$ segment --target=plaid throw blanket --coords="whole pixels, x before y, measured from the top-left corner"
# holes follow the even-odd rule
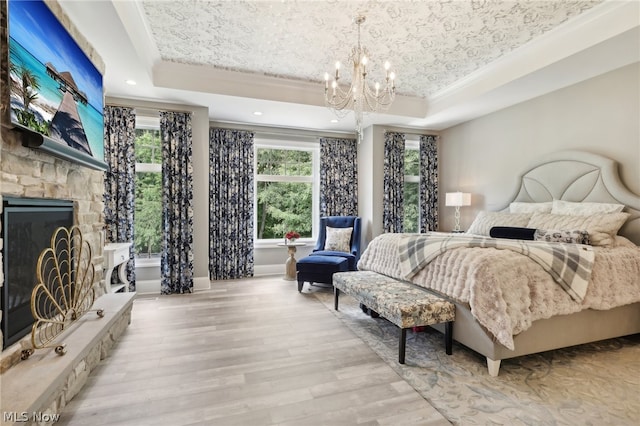
[[[554,278],[557,283],[576,301],[581,302],[585,296],[594,261],[594,253],[591,246],[573,244],[551,243],[540,241],[531,241],[500,239],[478,236],[454,234],[438,234],[431,234],[407,235],[400,239],[398,246],[400,262],[400,269],[405,279],[409,280],[427,264],[436,257],[448,250],[461,247],[487,247],[510,250],[525,255],[537,263]]]

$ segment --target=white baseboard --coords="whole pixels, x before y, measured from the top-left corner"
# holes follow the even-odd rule
[[[160,280],[144,280],[140,281],[136,280],[136,294],[161,294],[161,289]]]
[[[195,277],[194,280],[194,291],[198,291],[209,290],[211,287],[211,283],[208,277]]]
[[[260,265],[254,267],[254,276],[278,275],[283,275],[284,277],[285,268],[283,264],[274,264],[272,265]]]

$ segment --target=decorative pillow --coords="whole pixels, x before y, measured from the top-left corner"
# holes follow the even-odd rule
[[[573,202],[558,200],[554,200],[551,211],[552,214],[580,216],[590,216],[596,214],[617,213],[622,212],[625,206],[621,204],[595,203],[596,202]]]
[[[480,211],[466,233],[479,235],[490,236],[490,229],[496,226],[523,227],[526,227],[532,215],[528,213],[517,214],[504,212],[494,212]]]
[[[589,235],[587,231],[581,230],[552,230],[536,229],[534,235],[534,240],[537,241],[556,242],[576,244],[590,244]]]
[[[527,227],[534,228],[568,230],[587,230],[592,245],[597,246],[611,246],[614,242],[614,237],[630,215],[621,211],[620,213],[598,214],[587,216],[580,216],[560,215],[545,213],[534,213],[529,222]]]
[[[343,228],[337,228],[327,227],[326,229],[325,250],[345,252],[350,253],[350,243],[353,227]]]
[[[552,209],[552,202],[542,202],[538,203],[528,202],[512,202],[509,206],[509,213],[533,213],[535,212],[550,213]]]
[[[614,238],[614,242],[613,246],[616,247],[622,247],[639,248],[633,242],[623,236],[617,235]]]
[[[511,227],[506,227],[499,226],[490,228],[490,236],[493,238],[515,239],[524,240],[533,240],[536,229],[531,228]]]

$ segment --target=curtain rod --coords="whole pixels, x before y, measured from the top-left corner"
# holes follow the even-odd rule
[[[210,127],[226,128],[230,127],[234,129],[252,131],[261,135],[282,136],[300,136],[321,138],[324,137],[340,137],[350,139],[355,139],[356,135],[352,132],[324,130],[315,130],[298,128],[278,127],[255,125],[248,123],[225,121],[221,121],[209,120]]]
[[[155,112],[158,117],[160,112],[171,112],[190,113],[194,113],[194,110],[189,110],[184,107],[180,108],[165,108],[159,107],[157,108],[141,107],[130,104],[122,103],[113,103],[109,102],[104,104],[106,106],[115,107],[130,108],[137,111],[142,111],[141,115],[148,116],[153,116]]]
[[[431,131],[426,130],[427,133],[420,133],[403,131],[395,130],[384,129],[384,133],[390,132],[399,133],[406,135],[423,136],[439,136],[439,134]]]

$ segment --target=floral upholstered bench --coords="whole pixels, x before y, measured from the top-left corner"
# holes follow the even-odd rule
[[[408,283],[371,271],[354,271],[350,272],[341,272],[333,274],[334,298],[334,307],[337,311],[340,292],[344,292],[394,324],[401,329],[399,344],[399,364],[405,364],[406,331],[411,328],[441,323],[445,323],[445,348],[448,355],[452,353],[453,322],[455,318],[455,305],[444,299]]]

